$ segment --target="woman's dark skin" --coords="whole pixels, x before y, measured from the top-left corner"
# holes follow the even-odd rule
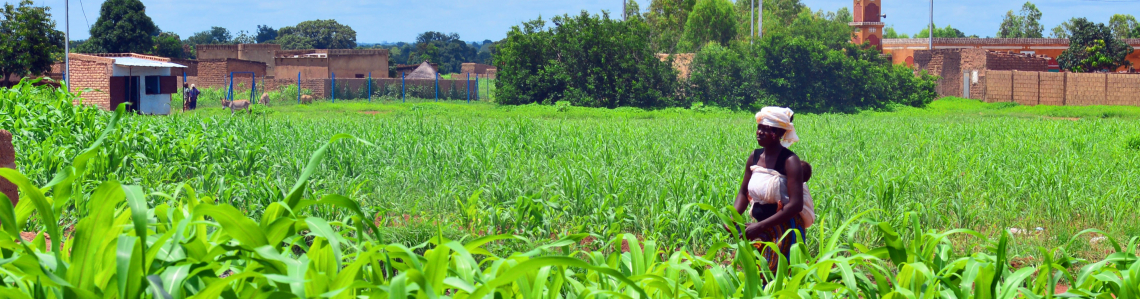
[[[752,175],[751,166],[755,165],[776,170],[778,163],[783,163],[786,173],[789,202],[780,210],[770,217],[756,222],[747,224],[745,230],[745,236],[750,240],[758,239],[761,233],[768,227],[789,221],[803,210],[803,188],[806,176],[810,171],[810,166],[802,162],[797,155],[783,146],[780,139],[785,133],[784,129],[761,125],[757,125],[756,138],[758,145],[766,149],[758,155],[754,153],[746,160],[745,172],[734,206],[738,214],[743,214],[750,204],[747,187]],[[786,160],[778,161],[784,151],[789,151]]]

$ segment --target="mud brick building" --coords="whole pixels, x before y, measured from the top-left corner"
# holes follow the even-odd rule
[[[303,50],[277,51],[273,60],[277,67],[275,73],[269,75],[281,78],[295,78],[299,73],[303,79],[331,78],[335,74],[337,78],[367,78],[370,73],[372,78],[388,78],[389,67],[388,62],[389,51],[384,49],[374,50],[347,50],[333,49],[325,50],[317,49],[315,50]]]
[[[981,99],[985,97],[987,71],[994,70],[1010,70],[1043,72],[1048,71],[1049,58],[1045,56],[1005,52],[997,52],[980,49],[937,49],[932,51],[928,50],[918,50],[914,52],[914,68],[940,77],[938,84],[937,91],[941,96],[955,96],[976,99]]]
[[[222,59],[210,59],[198,60],[196,84],[200,87],[211,88],[217,88],[228,87],[230,83],[230,76],[232,72],[252,72],[255,77],[259,80],[264,79],[267,75],[267,64],[260,62],[229,58]],[[240,84],[244,84],[245,87],[250,87],[252,83],[250,74],[244,73],[233,75],[235,87]]]
[[[196,46],[197,56],[199,60],[233,59],[260,62],[266,65],[265,73],[269,76],[274,76],[276,66],[274,62],[274,58],[277,52],[281,51],[281,46],[274,44],[238,44],[236,45],[200,45]]]
[[[486,78],[495,79],[494,74],[497,73],[497,68],[491,65],[474,63],[462,63],[459,75],[464,77],[469,75],[472,78]]]
[[[92,89],[83,94],[83,103],[97,106],[103,109],[110,110],[122,103],[130,103],[129,110],[144,114],[170,114],[170,95],[178,92],[177,78],[170,74],[179,73],[185,66],[173,63],[167,58],[130,53],[117,53],[115,54],[71,54],[70,84],[74,90]]]

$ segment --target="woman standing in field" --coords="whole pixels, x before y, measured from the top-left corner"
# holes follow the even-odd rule
[[[794,113],[790,109],[778,107],[766,107],[756,114],[757,127],[756,140],[761,149],[755,149],[746,162],[746,170],[734,206],[737,212],[743,214],[751,204],[751,215],[757,222],[747,224],[744,230],[744,236],[751,240],[767,261],[769,269],[775,272],[778,260],[777,253],[759,242],[774,242],[779,247],[779,253],[787,257],[793,244],[803,242],[805,230],[815,222],[814,205],[805,183],[811,176],[811,165],[801,161],[798,156],[787,147],[799,140],[792,122]]]

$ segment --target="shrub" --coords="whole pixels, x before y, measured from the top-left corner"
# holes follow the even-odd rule
[[[621,106],[648,107],[663,107],[676,104],[669,99],[675,91],[676,73],[669,64],[658,59],[649,47],[649,30],[646,24],[635,18],[625,21],[611,19],[607,14],[591,15],[584,12],[576,16],[564,15],[553,18],[551,28],[541,18],[512,28],[506,40],[497,48],[500,52],[496,59],[499,70],[497,81],[496,101],[503,104],[525,104],[534,103],[551,104],[566,99],[576,106],[615,108]]]
[[[1132,150],[1140,151],[1140,135],[1135,135],[1133,136],[1127,140],[1126,144],[1126,148]]]

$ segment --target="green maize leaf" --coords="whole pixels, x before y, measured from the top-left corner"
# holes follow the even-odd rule
[[[255,272],[244,272],[239,274],[235,274],[215,282],[210,283],[205,289],[190,298],[200,299],[204,299],[208,298],[212,299],[220,297],[224,291],[232,290],[231,283],[249,278],[264,278],[264,276]]]
[[[0,192],[0,224],[5,233],[9,236],[18,236],[20,231],[16,222],[16,217],[14,208],[7,196]]]
[[[122,235],[118,238],[116,256],[117,279],[119,294],[125,298],[138,298],[142,289],[142,285],[144,278],[142,264],[141,244],[136,236]]]
[[[31,181],[21,173],[12,169],[4,168],[0,168],[0,175],[12,183],[18,186],[21,194],[33,204],[42,224],[46,227],[46,231],[50,236],[52,240],[65,240],[59,231],[58,220],[49,201],[39,189],[32,185]],[[58,259],[59,255],[59,250],[52,250]],[[17,221],[21,220],[17,217]],[[24,199],[19,202],[24,202]]]
[[[341,267],[342,254],[341,245],[340,245],[342,241],[340,235],[331,229],[328,224],[324,219],[312,217],[308,217],[303,220],[308,224],[309,229],[311,230],[310,234],[323,238],[329,242],[334,253],[336,269],[340,269]]]
[[[313,153],[308,164],[304,167],[296,184],[292,187],[290,192],[286,197],[285,203],[290,209],[294,209],[300,201],[309,178],[313,174],[320,163],[322,163],[328,150],[332,143],[340,139],[351,138],[371,146],[375,146],[373,144],[348,134],[337,134]]]
[[[152,296],[156,297],[160,297],[164,299],[174,299],[170,294],[166,292],[162,284],[162,281],[160,277],[156,275],[150,275],[146,277],[149,284],[148,290],[151,291]]]
[[[68,273],[68,280],[79,289],[89,291],[95,291],[94,279],[99,265],[99,253],[105,240],[113,239],[115,230],[111,227],[114,221],[116,206],[127,197],[120,185],[112,181],[101,184],[96,190],[89,202],[89,214],[77,224],[72,243],[74,248],[71,253],[71,267]]]
[[[203,204],[194,208],[194,214],[210,215],[220,224],[226,234],[239,241],[243,246],[252,251],[254,249],[262,246],[269,245],[268,240],[263,231],[258,227],[257,223],[247,217],[235,208],[228,205],[223,205],[217,206],[209,204]]]
[[[147,236],[147,217],[148,209],[145,196],[140,186],[121,186],[126,196],[126,201],[131,210],[131,219],[133,220],[136,236],[141,240],[146,240]],[[141,252],[147,252],[145,242],[140,242]],[[148,268],[145,261],[141,266],[144,269]]]

